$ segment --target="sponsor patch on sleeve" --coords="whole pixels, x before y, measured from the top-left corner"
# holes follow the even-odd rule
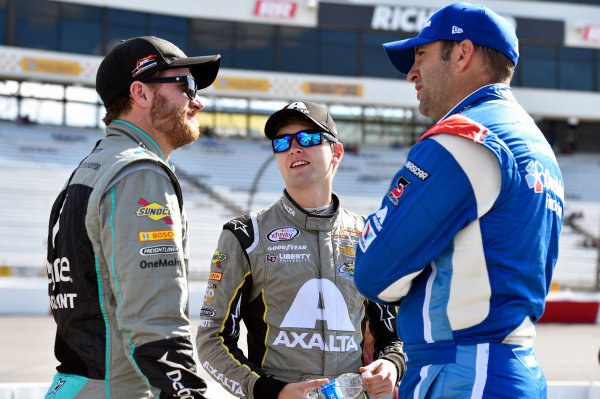
[[[430,176],[429,172],[427,172],[423,169],[411,161],[409,161],[411,160],[407,161],[404,167],[414,175],[421,180],[424,181]]]
[[[222,277],[222,273],[220,272],[215,272],[211,271],[209,276],[209,280],[217,281],[221,281]]]
[[[362,251],[365,252],[373,241],[374,241],[377,236],[369,220],[365,225],[363,231],[359,240],[359,245]]]
[[[171,218],[172,214],[170,209],[166,206],[161,205],[157,203],[150,203],[143,198],[139,198],[138,204],[142,205],[136,212],[137,217],[147,217],[155,221],[162,220],[166,223],[172,225],[173,223]]]
[[[394,206],[398,206],[399,199],[404,193],[405,189],[411,182],[402,176],[400,176],[396,183],[396,187],[392,188],[387,194],[387,197]]]
[[[227,255],[224,253],[222,253],[217,249],[214,254],[212,259],[211,263],[215,265],[219,268],[223,267],[222,266],[222,262],[223,262],[227,259]]]
[[[172,240],[177,239],[177,233],[172,230],[160,230],[158,231],[142,231],[138,232],[139,237],[139,241],[143,242],[146,241]]]

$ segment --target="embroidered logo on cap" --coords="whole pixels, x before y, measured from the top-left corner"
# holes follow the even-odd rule
[[[149,68],[153,67],[157,65],[157,60],[156,62],[157,55],[150,55],[141,59],[136,63],[136,67],[132,70],[132,77],[134,77],[138,75]]]
[[[306,106],[303,102],[295,102],[290,104],[285,108],[290,109],[292,109],[297,110],[306,114],[309,114],[309,112]]]
[[[463,33],[463,29],[459,27],[455,26],[452,26],[452,34],[458,34]]]

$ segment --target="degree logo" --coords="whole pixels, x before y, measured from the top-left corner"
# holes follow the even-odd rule
[[[144,205],[137,209],[136,215],[139,217],[145,216],[151,219],[156,221],[162,219],[168,224],[172,225],[171,212],[169,208],[165,206],[155,203],[148,203],[145,199],[141,198],[137,204]]]

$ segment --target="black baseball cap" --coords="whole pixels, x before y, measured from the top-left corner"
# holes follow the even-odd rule
[[[194,57],[187,57],[183,51],[169,41],[153,36],[142,36],[121,41],[105,56],[98,69],[96,77],[96,90],[103,101],[106,108],[120,95],[128,91],[132,82],[137,80],[142,81],[160,70],[171,68],[189,68],[199,90],[210,86],[216,78],[220,64],[220,54]]]
[[[303,101],[298,101],[289,104],[280,110],[270,116],[265,125],[265,135],[272,140],[275,136],[280,125],[288,119],[300,117],[314,123],[326,132],[338,139],[337,130],[333,119],[326,108],[313,102]]]

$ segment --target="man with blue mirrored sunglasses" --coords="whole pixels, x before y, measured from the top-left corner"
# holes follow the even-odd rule
[[[338,143],[338,140],[330,134],[323,132],[319,129],[306,129],[294,133],[275,136],[272,141],[272,146],[275,153],[285,152],[290,148],[292,140],[295,138],[300,146],[307,147],[315,146],[323,143],[324,139],[334,143]]]
[[[205,298],[196,342],[202,364],[214,375],[219,371],[219,382],[237,396],[252,399],[304,399],[308,391],[345,372],[371,371],[374,376],[363,379],[370,397],[381,398],[393,392],[404,371],[402,345],[395,332],[395,308],[376,305],[359,295],[353,283],[354,254],[364,219],[342,208],[338,198],[332,190],[333,177],[344,153],[335,124],[325,107],[310,102],[294,102],[271,115],[265,126],[265,134],[271,141],[280,172],[285,182],[285,190],[280,200],[264,209],[241,216],[227,223],[222,232],[211,268],[211,294]],[[362,355],[367,324],[374,337],[374,353],[377,360],[365,366]],[[240,319],[245,321],[249,345],[248,353],[244,354],[237,345]]]

